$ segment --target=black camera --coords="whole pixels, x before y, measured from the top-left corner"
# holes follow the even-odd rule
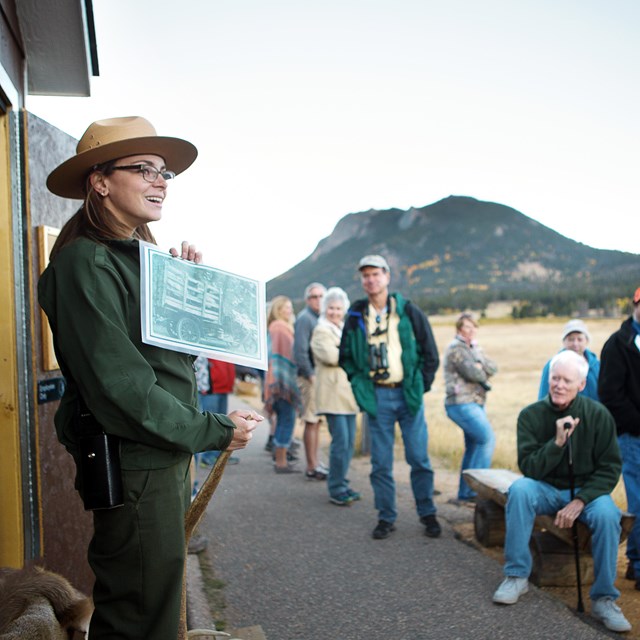
[[[384,342],[379,344],[369,344],[369,364],[370,370],[374,372],[373,379],[375,381],[384,380],[388,379],[390,375],[388,371],[389,364],[388,359],[387,345]]]

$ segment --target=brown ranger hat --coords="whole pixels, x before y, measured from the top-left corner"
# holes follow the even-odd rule
[[[158,136],[154,127],[149,121],[141,117],[135,116],[106,119],[97,121],[89,126],[77,144],[76,155],[65,161],[50,173],[47,179],[47,187],[52,193],[66,198],[83,199],[85,195],[85,181],[88,174],[94,166],[126,156],[142,154],[154,154],[162,157],[167,165],[167,169],[179,174],[189,167],[197,157],[197,148],[188,141],[179,138]]]

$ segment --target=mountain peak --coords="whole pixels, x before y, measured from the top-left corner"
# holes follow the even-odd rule
[[[433,310],[465,308],[472,300],[482,305],[495,300],[564,295],[570,297],[581,295],[588,299],[616,295],[627,296],[639,278],[638,256],[623,252],[594,249],[565,237],[508,206],[464,196],[451,195],[430,205],[406,209],[369,210],[345,215],[336,225],[331,235],[321,240],[308,258],[267,284],[268,297],[282,293],[297,301],[308,282],[318,281],[343,287],[352,298],[363,296],[355,264],[361,256],[373,253],[384,254],[392,270],[392,287]],[[607,291],[596,291],[595,285],[605,287]]]

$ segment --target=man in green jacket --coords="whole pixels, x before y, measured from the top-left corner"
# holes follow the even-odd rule
[[[619,632],[629,631],[632,627],[614,601],[621,595],[615,586],[618,547],[620,539],[620,512],[610,496],[620,477],[621,463],[613,417],[603,405],[578,393],[585,387],[588,370],[588,362],[574,351],[566,350],[559,353],[550,361],[549,396],[522,410],[518,418],[518,464],[525,477],[517,480],[510,486],[506,508],[506,523],[504,580],[494,594],[493,601],[499,604],[515,604],[528,590],[528,579],[532,564],[529,543],[536,515],[542,514],[555,515],[555,526],[569,529],[577,518],[591,529],[595,579],[590,590],[592,616],[603,622],[608,629]],[[570,470],[567,452],[568,438],[571,438],[572,464]],[[575,498],[571,498],[572,473]]]
[[[428,537],[438,537],[441,532],[433,499],[434,476],[427,450],[428,441],[423,396],[430,388],[439,363],[438,353],[428,320],[420,309],[397,293],[389,294],[390,270],[386,259],[379,255],[367,255],[359,263],[362,286],[368,297],[355,302],[347,314],[340,347],[340,364],[347,374],[360,409],[367,413],[371,440],[371,480],[379,521],[373,532],[373,539],[386,539],[394,529],[397,515],[395,500],[395,484],[392,471],[393,465],[396,421],[400,424],[407,461],[411,467],[411,483],[418,515]]]

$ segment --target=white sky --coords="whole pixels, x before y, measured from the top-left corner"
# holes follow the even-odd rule
[[[78,139],[93,120],[139,114],[151,120],[160,135],[184,136],[199,148],[199,160],[171,184],[162,220],[152,227],[161,247],[189,238],[204,250],[206,264],[268,281],[306,258],[345,214],[371,209],[422,207],[450,195],[464,195],[508,205],[573,239],[595,247],[640,252],[638,204],[640,129],[640,6],[639,0],[248,0],[152,0],[94,0],[100,77],[92,79],[92,98],[28,97],[27,109]]]

